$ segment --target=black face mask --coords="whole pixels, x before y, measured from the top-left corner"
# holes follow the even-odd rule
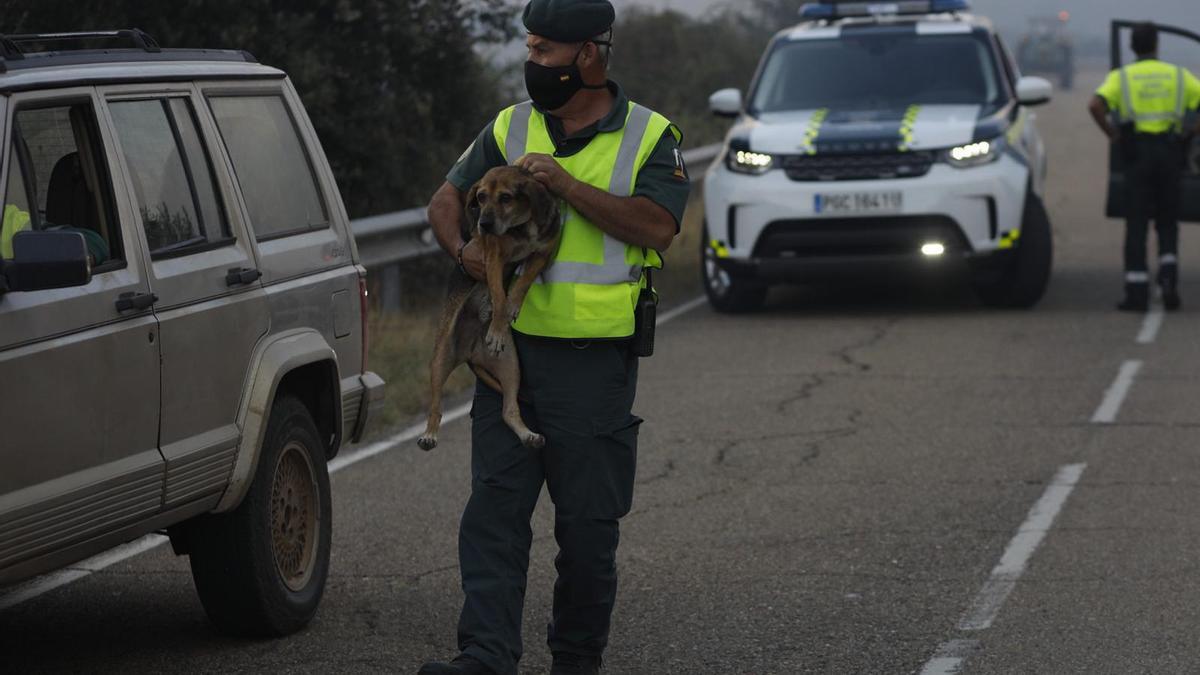
[[[553,67],[540,65],[530,61],[525,62],[525,81],[530,98],[539,107],[548,112],[562,108],[582,89],[605,89],[607,85],[588,85],[584,83],[581,72],[577,64],[578,57],[582,52],[586,42],[569,65]]]

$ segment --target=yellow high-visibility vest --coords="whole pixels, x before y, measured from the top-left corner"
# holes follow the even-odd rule
[[[1195,106],[1197,95],[1197,82],[1184,68],[1153,59],[1145,59],[1112,72],[1097,93],[1107,100],[1111,108],[1115,108],[1122,123],[1134,123],[1137,133],[1158,134],[1172,132],[1181,132],[1185,115],[1188,109]]]
[[[30,228],[30,214],[14,205],[10,204],[4,206],[3,218],[0,222],[0,257],[7,259],[13,259],[12,240],[16,233]]]
[[[625,338],[634,334],[634,307],[644,283],[644,267],[661,268],[662,262],[657,252],[626,244],[603,232],[573,208],[564,204],[564,224],[560,246],[550,265],[531,288],[512,328],[527,335],[558,338]],[[630,101],[624,126],[620,130],[598,133],[583,150],[569,157],[554,157],[557,162],[576,179],[617,196],[632,196],[638,174],[667,129],[675,130],[667,118]],[[553,156],[556,151],[544,115],[527,102],[502,110],[492,127],[498,146],[509,165],[527,153],[542,153]]]

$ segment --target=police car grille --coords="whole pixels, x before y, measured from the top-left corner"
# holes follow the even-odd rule
[[[908,152],[900,153],[861,155],[797,155],[785,156],[782,160],[782,165],[788,177],[795,181],[826,181],[913,178],[927,175],[934,162],[934,154],[930,152]]]

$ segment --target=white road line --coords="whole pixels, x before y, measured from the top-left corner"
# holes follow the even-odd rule
[[[660,326],[682,315],[695,309],[706,302],[706,296],[700,296],[684,303],[666,312],[659,316],[656,322],[656,326]]]
[[[978,650],[981,643],[977,640],[950,640],[940,645],[934,655],[925,665],[919,675],[954,675],[960,673],[964,663],[969,656]]]
[[[978,631],[990,627],[1001,608],[1023,574],[1031,557],[1045,537],[1077,483],[1087,465],[1080,463],[1061,467],[1038,502],[1034,505],[992,572],[988,580],[958,624],[958,629],[964,631]]]
[[[1156,304],[1145,316],[1141,330],[1136,340],[1138,344],[1150,344],[1154,343],[1164,320],[1165,314],[1163,307]]]
[[[1135,379],[1143,364],[1141,360],[1129,360],[1122,364],[1115,380],[1105,394],[1104,398],[1092,417],[1091,422],[1097,424],[1110,424],[1114,422],[1127,395],[1133,384]]]
[[[7,609],[153,549],[170,541],[167,537],[157,534],[151,534],[75,564],[70,567],[32,579],[0,593],[0,611]],[[349,453],[341,454],[328,464],[329,473],[333,474],[357,463],[391,450],[418,437],[424,431],[425,423],[420,422],[390,437]],[[701,296],[688,301],[658,317],[656,325],[661,326],[700,306],[706,298]],[[442,425],[449,423],[468,415],[471,406],[468,402],[444,413]]]

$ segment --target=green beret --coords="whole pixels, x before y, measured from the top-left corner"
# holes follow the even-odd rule
[[[524,9],[523,21],[528,33],[555,41],[570,43],[583,42],[609,31],[615,20],[615,10],[609,0],[531,0]]]

